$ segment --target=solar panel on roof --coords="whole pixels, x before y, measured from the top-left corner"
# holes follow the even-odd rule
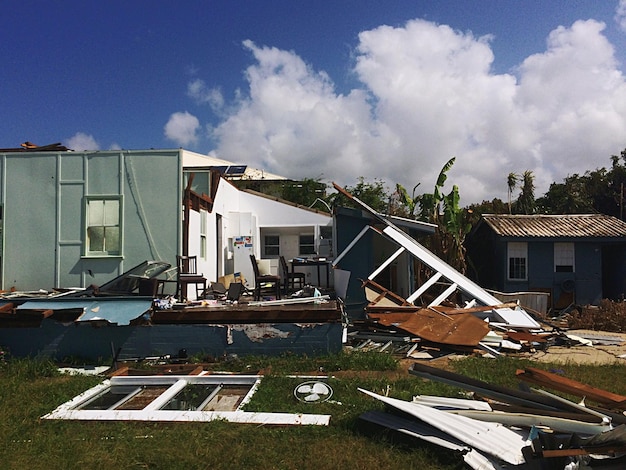
[[[228,167],[225,173],[230,176],[239,175],[243,175],[247,169],[247,165],[233,165]]]

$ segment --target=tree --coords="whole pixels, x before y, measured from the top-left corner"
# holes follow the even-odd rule
[[[382,213],[386,213],[387,211],[390,198],[386,191],[382,181],[376,179],[373,183],[366,182],[364,177],[360,176],[357,183],[354,187],[346,186],[345,190],[358,199],[363,202],[376,211]],[[337,206],[356,207],[350,200],[340,193],[334,193],[327,198],[327,202],[332,206]]]
[[[323,200],[326,194],[326,185],[317,179],[306,178],[298,181],[288,181],[283,184],[281,190],[281,198],[294,203],[309,207],[314,204],[317,200],[319,198]]]
[[[516,187],[519,180],[519,175],[516,174],[516,173],[510,172],[507,178],[508,194],[508,200],[509,214],[513,213],[512,212],[512,194]]]
[[[521,191],[518,198],[515,202],[514,208],[516,213],[523,214],[531,214],[535,213],[536,205],[534,194],[534,176],[531,170],[526,170],[522,176],[522,184]]]
[[[470,218],[472,212],[460,207],[460,198],[458,186],[454,185],[450,193],[444,194],[443,187],[447,179],[447,173],[456,161],[454,156],[443,167],[438,177],[432,194],[426,193],[413,199],[415,204],[419,204],[419,209],[418,219],[438,225],[436,233],[425,241],[426,245],[441,258],[460,272],[465,273],[467,267],[465,257],[464,241],[471,229]]]

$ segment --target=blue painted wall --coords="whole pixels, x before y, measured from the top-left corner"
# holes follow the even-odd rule
[[[531,291],[546,291],[551,293],[552,306],[556,306],[562,296],[564,301],[570,300],[578,304],[598,304],[602,298],[618,299],[626,290],[626,243],[618,240],[559,238],[542,239],[506,238],[496,236],[486,224],[481,224],[468,240],[467,251],[472,268],[468,276],[485,288],[506,292]],[[511,281],[507,279],[507,242],[528,242],[528,281]],[[573,242],[575,247],[575,263],[574,272],[554,272],[554,244],[558,242]]]

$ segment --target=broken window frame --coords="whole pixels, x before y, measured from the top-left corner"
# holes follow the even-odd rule
[[[84,257],[119,257],[123,256],[122,248],[123,206],[123,195],[99,195],[97,196],[86,196],[84,200],[85,227],[84,236]],[[93,237],[92,232],[97,229],[102,229],[102,249],[92,249]],[[102,217],[97,217],[95,206],[101,202]],[[107,201],[111,206],[111,203],[116,203],[117,207],[113,206],[112,212],[107,212]],[[106,232],[112,230],[117,232],[117,239],[114,243],[115,236],[111,234],[107,237]],[[101,220],[95,220],[94,217],[95,217]]]
[[[262,379],[260,375],[160,375],[158,376],[115,376],[108,379],[68,401],[42,417],[44,419],[114,421],[118,420],[172,422],[182,421],[206,422],[214,420],[242,423],[280,425],[329,425],[330,415],[259,412],[247,412],[242,409],[249,401],[258,388]],[[164,409],[172,400],[182,392],[189,385],[206,385],[226,388],[230,386],[250,387],[233,411],[178,410]],[[144,389],[158,386],[167,388],[157,395],[141,409],[119,409]],[[88,405],[111,391],[113,387],[124,388],[128,390],[107,409],[85,409]],[[210,397],[203,401],[203,407],[210,401]]]

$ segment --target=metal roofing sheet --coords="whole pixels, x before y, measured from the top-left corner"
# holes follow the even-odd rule
[[[579,238],[598,237],[611,238],[626,237],[626,222],[611,216],[600,214],[539,215],[505,215],[483,214],[483,219],[499,236],[522,237],[538,237],[549,238],[560,237]]]
[[[18,307],[18,309],[49,310],[83,309],[83,313],[77,321],[105,320],[112,324],[123,325],[127,325],[133,320],[140,316],[151,308],[152,300],[143,298],[104,299],[84,298],[79,299],[47,300],[39,300],[35,299],[27,301]]]

